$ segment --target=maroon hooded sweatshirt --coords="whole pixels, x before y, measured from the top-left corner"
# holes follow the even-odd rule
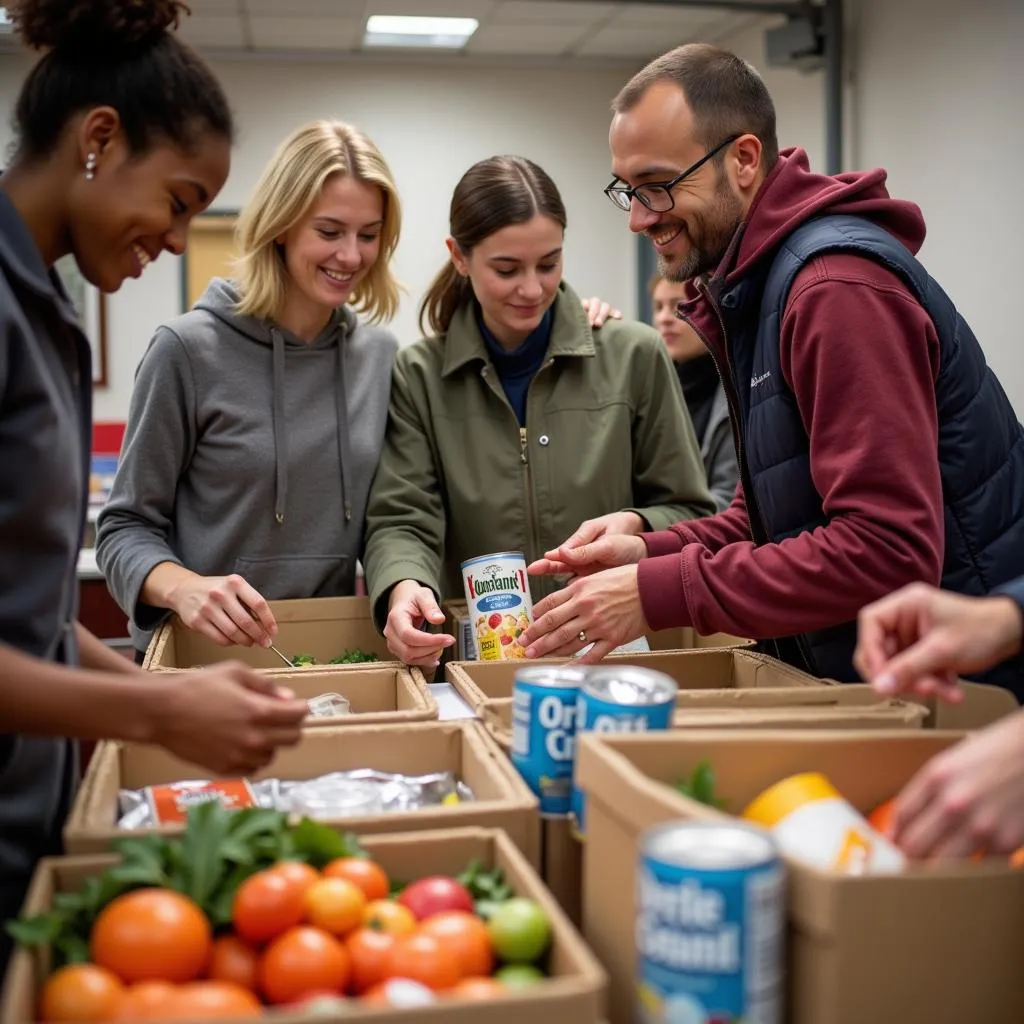
[[[780,332],[781,366],[809,437],[811,474],[828,523],[779,542],[757,546],[753,542],[741,485],[731,506],[719,515],[643,535],[650,555],[639,564],[639,589],[644,614],[652,630],[687,625],[704,634],[722,631],[758,639],[780,638],[850,622],[864,605],[913,580],[939,584],[944,554],[943,502],[937,453],[938,429],[935,383],[939,370],[939,342],[930,318],[898,276],[870,258],[838,253],[818,256],[801,269],[788,296]],[[768,259],[785,237],[810,218],[825,213],[858,215],[880,225],[916,254],[924,240],[925,226],[918,206],[889,197],[884,170],[826,176],[812,172],[803,149],[785,150],[759,191],[733,244],[714,276],[731,286]],[[679,310],[705,339],[735,396],[721,323],[710,298],[703,292]]]

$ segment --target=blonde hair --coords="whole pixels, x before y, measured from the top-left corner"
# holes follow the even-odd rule
[[[318,120],[296,130],[278,146],[238,221],[236,235],[241,255],[235,263],[235,276],[240,295],[238,312],[272,320],[283,308],[288,275],[276,239],[305,217],[320,195],[329,177],[335,174],[351,175],[355,180],[379,187],[383,195],[383,221],[378,258],[351,298],[351,306],[374,322],[391,319],[398,309],[400,285],[391,272],[390,263],[400,235],[401,217],[400,201],[391,171],[374,143],[357,128],[338,121]]]

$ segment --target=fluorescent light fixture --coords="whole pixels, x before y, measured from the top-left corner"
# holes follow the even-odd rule
[[[363,42],[365,46],[392,47],[424,47],[457,49],[463,47],[479,26],[478,19],[458,17],[430,17],[395,15],[371,15],[367,20]]]
[[[6,7],[0,7],[0,34],[9,34],[13,32],[13,24]]]

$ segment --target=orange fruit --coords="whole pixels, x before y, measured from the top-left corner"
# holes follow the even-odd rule
[[[486,923],[480,918],[465,911],[453,910],[433,915],[420,925],[419,932],[433,936],[454,954],[459,964],[463,978],[489,975],[494,968],[494,957],[492,944]]]
[[[144,981],[131,986],[125,990],[110,1019],[118,1021],[160,1020],[168,1018],[167,1007],[170,999],[177,990],[177,986],[165,981]]]
[[[219,937],[214,941],[210,961],[206,974],[209,979],[223,981],[235,984],[252,991],[256,991],[258,984],[258,970],[259,954],[257,950],[234,934],[226,934]]]
[[[1010,867],[1014,869],[1024,868],[1024,847],[1020,847],[1010,856]]]
[[[334,936],[321,929],[308,926],[298,926],[289,930],[275,939],[264,952],[259,965],[260,989],[269,1002],[276,1004],[294,1002],[312,993],[343,992],[347,984],[350,970],[349,957],[344,945]]]
[[[411,933],[417,926],[416,918],[408,908],[389,899],[380,899],[369,902],[363,912],[363,922],[364,926],[398,935]]]
[[[349,935],[344,944],[349,955],[351,969],[349,987],[356,994],[361,994],[387,978],[391,953],[397,937],[393,934],[369,928],[360,928]]]
[[[329,877],[343,878],[356,884],[364,893],[368,901],[388,898],[390,891],[390,884],[387,874],[381,866],[368,858],[354,857],[347,857],[337,859],[327,864],[323,870],[323,876]]]
[[[171,1019],[194,1021],[258,1018],[262,1016],[263,1009],[258,999],[252,992],[227,982],[206,980],[190,983],[179,987],[171,996],[167,1004],[167,1017]]]
[[[303,892],[323,876],[315,868],[308,864],[300,861],[286,860],[273,865],[269,870],[274,871],[281,874],[293,884],[301,888]]]
[[[321,878],[306,890],[303,903],[304,920],[337,936],[344,936],[361,925],[363,913],[368,901],[362,890],[353,882],[339,877]]]
[[[494,977],[466,977],[461,980],[450,990],[449,995],[467,1000],[484,1001],[508,993],[509,989]]]
[[[40,1009],[41,1019],[51,1023],[98,1021],[110,1019],[124,994],[124,985],[117,975],[103,967],[92,964],[74,964],[60,968],[47,979],[41,993]]]
[[[300,923],[303,913],[304,884],[276,867],[254,873],[239,886],[234,899],[232,917],[235,930],[240,937],[249,943],[260,944],[272,939]]]
[[[179,983],[195,980],[207,965],[212,944],[211,926],[203,911],[192,901],[174,890],[146,888],[126,893],[114,899],[100,913],[94,923],[90,938],[91,957],[95,963],[112,971],[125,982],[161,980]]]
[[[462,972],[458,956],[438,938],[426,932],[418,931],[397,937],[389,959],[388,974],[390,978],[403,978],[419,982],[434,990],[449,989],[461,980]]]

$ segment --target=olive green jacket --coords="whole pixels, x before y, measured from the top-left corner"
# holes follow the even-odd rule
[[[459,309],[446,335],[424,339],[399,351],[395,362],[384,447],[369,499],[364,568],[377,626],[383,628],[391,587],[408,578],[430,587],[440,599],[463,596],[460,564],[471,557],[509,550],[524,551],[528,562],[564,541],[584,520],[627,508],[639,512],[651,530],[715,512],[699,448],[674,369],[658,332],[639,323],[610,320],[601,329],[591,329],[578,297],[564,282],[556,301],[547,357],[528,388],[526,426],[522,430],[489,358],[471,304]],[[533,578],[531,588],[535,602],[558,585],[551,578]]]

